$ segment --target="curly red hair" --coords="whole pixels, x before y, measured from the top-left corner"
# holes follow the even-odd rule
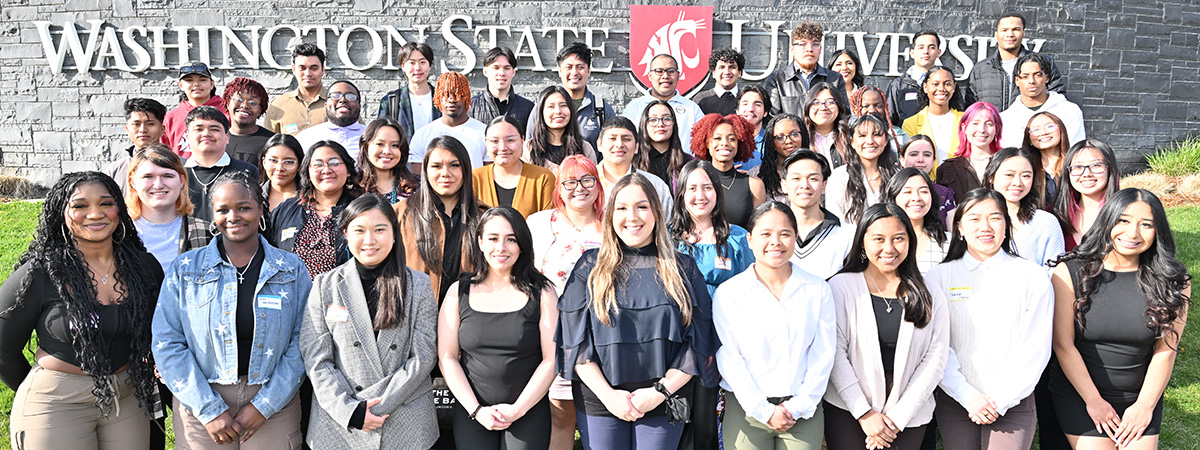
[[[458,98],[463,102],[466,109],[469,110],[470,106],[471,90],[469,82],[466,76],[460,73],[451,71],[443,74],[438,77],[436,86],[432,98],[435,106],[440,110],[443,99],[449,96],[454,96]]]
[[[714,113],[705,116],[694,124],[690,144],[693,155],[698,159],[710,161],[707,145],[718,125],[725,124],[731,125],[738,140],[738,149],[734,158],[734,162],[745,162],[752,158],[756,147],[755,141],[754,126],[740,116],[733,114],[723,116]]]
[[[227,103],[236,94],[246,95],[257,99],[261,108],[260,117],[265,113],[269,104],[269,99],[268,94],[264,87],[256,81],[249,78],[239,77],[228,83],[222,93],[222,97]]]

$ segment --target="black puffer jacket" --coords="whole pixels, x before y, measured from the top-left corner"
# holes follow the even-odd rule
[[[1001,111],[1007,109],[1018,97],[1019,93],[1008,74],[1003,68],[998,51],[985,60],[978,63],[973,67],[968,78],[968,84],[965,90],[965,98],[968,106],[976,102],[983,101],[991,103]],[[1066,79],[1062,76],[1050,55],[1042,54],[1051,60],[1051,72],[1047,85],[1047,89],[1062,94],[1066,94]],[[1030,51],[1022,48],[1021,56]]]
[[[485,89],[472,97],[468,115],[488,125],[492,119],[502,115],[494,97]],[[534,107],[534,102],[510,91],[508,111],[504,114],[513,118],[520,124],[519,130],[525,130]]]

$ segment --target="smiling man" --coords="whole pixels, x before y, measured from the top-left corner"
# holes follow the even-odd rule
[[[623,115],[635,124],[640,123],[641,117],[648,104],[655,100],[664,100],[671,104],[676,116],[676,123],[683,149],[689,149],[693,124],[705,115],[700,107],[693,101],[679,94],[677,87],[681,72],[678,63],[671,55],[661,54],[653,58],[648,69],[649,75],[650,88],[647,95],[633,99],[626,106]]]
[[[737,98],[740,93],[738,84],[743,74],[745,63],[745,56],[740,52],[731,48],[726,48],[714,52],[709,59],[709,71],[716,85],[712,89],[703,91],[695,96],[694,100],[700,107],[704,114],[710,114],[715,113],[723,116],[737,113]]]
[[[297,89],[278,96],[270,105],[266,112],[265,127],[274,132],[295,135],[313,125],[324,122],[326,118],[325,105],[327,94],[323,86],[326,55],[319,47],[310,43],[296,45],[292,52],[292,72],[297,82]]]
[[[436,89],[433,94],[433,100],[440,110],[442,117],[417,130],[411,141],[409,161],[410,169],[413,173],[420,174],[421,164],[430,141],[441,136],[453,136],[464,145],[470,154],[472,169],[481,167],[488,159],[484,139],[486,125],[470,116],[469,111],[471,106],[469,82],[465,75],[457,72],[449,72],[439,77]]]
[[[937,63],[942,51],[940,47],[941,38],[934,30],[922,30],[914,36],[909,52],[913,65],[900,76],[889,83],[886,90],[886,97],[891,123],[896,124],[902,124],[904,120],[918,113],[922,108],[918,99],[922,84],[927,73]]]
[[[398,57],[405,80],[399,89],[391,91],[381,99],[377,118],[389,117],[398,121],[404,130],[406,138],[410,141],[417,130],[442,116],[433,99],[434,86],[429,80],[434,62],[434,54],[432,48],[423,42],[408,42],[400,48]]]
[[[225,173],[237,171],[242,171],[250,175],[251,179],[257,179],[258,172],[256,166],[239,160],[232,159],[226,152],[228,140],[229,119],[215,107],[201,106],[190,111],[186,118],[186,138],[192,151],[192,157],[186,160],[184,165],[188,175],[188,195],[195,208],[193,216],[210,223],[213,219],[210,187],[218,177]]]
[[[1052,62],[1042,54],[1029,52],[1017,58],[1013,81],[1019,92],[1019,97],[1006,109],[1001,113],[1002,133],[1000,141],[1002,147],[1021,147],[1024,140],[1026,125],[1034,114],[1045,111],[1053,114],[1063,122],[1071,145],[1084,140],[1086,136],[1082,111],[1077,105],[1071,102],[1063,95],[1047,90],[1048,74],[1052,69]]]
[[[804,21],[791,31],[791,53],[793,61],[772,73],[767,79],[764,86],[770,94],[771,114],[776,115],[782,112],[806,117],[804,101],[811,86],[821,82],[827,82],[834,86],[833,92],[842,98],[841,104],[849,104],[845,91],[845,83],[841,75],[818,64],[822,53],[824,33],[822,26],[816,22]]]
[[[216,92],[215,84],[208,66],[204,63],[199,61],[191,61],[179,69],[178,85],[181,92],[181,101],[177,106],[167,113],[163,121],[165,131],[160,141],[170,148],[183,159],[189,158],[191,153],[186,136],[186,118],[193,109],[200,106],[211,106],[216,108],[222,113],[228,116],[224,100]]]
[[[484,64],[483,73],[487,81],[487,88],[472,97],[470,102],[473,106],[470,111],[470,116],[483,123],[490,123],[493,118],[503,115],[509,116],[517,120],[522,131],[526,129],[534,107],[533,101],[517,94],[513,89],[513,82],[516,71],[516,59],[512,50],[506,47],[497,47],[489,50],[484,56]]]
[[[967,106],[980,101],[991,103],[1002,110],[1012,103],[1019,95],[1018,90],[1012,81],[1017,57],[1030,52],[1022,46],[1026,33],[1026,19],[1021,14],[1007,13],[998,19],[994,36],[998,51],[985,60],[974,65],[968,77],[968,83],[964,92]],[[1047,74],[1046,83],[1049,90],[1062,94],[1066,93],[1066,81],[1061,75],[1056,65],[1050,59],[1050,69]]]
[[[257,82],[248,78],[240,77],[230,82],[223,91],[222,96],[226,101],[226,107],[230,114],[231,124],[226,152],[234,158],[257,166],[259,155],[268,139],[276,134],[256,123],[263,114],[268,103],[268,95],[264,87]]]
[[[306,151],[314,144],[323,140],[332,140],[340,143],[357,163],[359,156],[359,140],[365,129],[364,125],[358,122],[361,116],[361,100],[360,92],[354,84],[348,81],[342,80],[333,83],[328,90],[328,98],[325,103],[327,121],[308,128],[295,136]]]
[[[640,154],[641,150],[636,128],[631,120],[625,117],[617,116],[606,121],[600,133],[599,150],[603,156],[597,167],[600,181],[604,191],[609,191],[620,179],[629,174],[636,172],[646,177],[654,187],[663,209],[663,217],[670,217],[673,200],[670,189],[659,177],[643,170],[637,169],[637,161],[645,156]]]

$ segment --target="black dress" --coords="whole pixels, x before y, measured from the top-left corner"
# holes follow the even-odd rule
[[[1119,416],[1136,401],[1145,379],[1157,338],[1156,331],[1147,327],[1145,295],[1140,291],[1136,272],[1116,272],[1102,270],[1096,292],[1091,295],[1090,308],[1084,313],[1085,327],[1075,326],[1075,345],[1081,355],[1092,381],[1100,394],[1113,408]],[[1086,404],[1065,375],[1056,359],[1050,366],[1049,389],[1053,397],[1055,409],[1062,428],[1066,434],[1101,437],[1087,412]],[[1154,411],[1152,419],[1144,434],[1157,436],[1160,428],[1163,404],[1161,397]],[[1082,263],[1077,260],[1066,262],[1076,289],[1079,293]]]
[[[737,225],[749,230],[748,223],[754,209],[754,199],[749,186],[750,176],[732,167],[729,171],[718,172],[719,176],[717,181],[723,190],[723,210],[729,224]]]

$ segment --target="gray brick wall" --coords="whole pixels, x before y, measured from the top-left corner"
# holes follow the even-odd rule
[[[596,60],[598,68],[614,62],[613,73],[594,73],[591,86],[617,106],[640,94],[628,71],[628,2],[615,0],[554,1],[444,0],[339,0],[255,2],[216,0],[8,0],[0,12],[0,130],[0,173],[26,176],[41,184],[50,184],[63,172],[100,168],[127,147],[120,102],[131,96],[150,96],[171,107],[178,102],[173,70],[76,72],[72,60],[61,73],[54,73],[46,62],[35,21],[51,21],[55,30],[66,21],[78,22],[82,34],[91,19],[103,20],[110,27],[151,26],[227,26],[237,28],[283,25],[394,26],[407,38],[416,37],[413,26],[425,26],[430,43],[451,68],[461,68],[467,57],[448,48],[440,33],[441,23],[452,14],[469,14],[475,26],[508,25],[514,28],[512,36],[499,32],[500,43],[515,48],[520,37],[519,27],[532,26],[543,64],[550,69],[554,64],[555,38],[536,31],[548,27],[609,27],[611,33],[595,37],[605,43],[605,55]],[[995,16],[1011,7],[1029,18],[1029,38],[1044,40],[1041,50],[1053,56],[1068,79],[1068,98],[1083,106],[1088,134],[1108,141],[1121,151],[1119,157],[1130,170],[1140,165],[1142,155],[1196,133],[1200,120],[1200,8],[1194,1],[1110,0],[1044,1],[924,0],[707,0],[696,2],[669,0],[664,3],[714,5],[714,48],[729,45],[731,26],[727,20],[743,20],[749,73],[763,73],[771,56],[768,20],[785,21],[776,38],[780,64],[786,56],[788,30],[801,20],[818,18],[830,32],[911,33],[929,27],[949,36],[991,37]],[[373,117],[381,95],[398,86],[400,71],[377,68],[361,71],[334,68],[325,79],[352,79],[364,92],[365,117]],[[238,69],[216,71],[218,90],[236,76],[250,76],[262,82],[273,96],[294,87],[290,72],[264,66],[260,70]],[[540,87],[558,82],[557,73],[523,70],[517,73],[518,92],[531,97]],[[885,45],[868,83],[884,86],[891,78],[884,75],[891,48]],[[351,41],[351,58],[361,64],[369,44],[360,33]],[[286,64],[286,35],[271,44],[276,59]],[[469,45],[480,47],[473,33],[462,29],[455,34]],[[973,58],[978,55],[978,42],[966,39],[963,52]],[[477,69],[469,75],[476,90],[486,85]],[[962,73],[954,58],[946,54],[941,61]],[[826,42],[826,56],[837,48],[831,35]],[[869,35],[866,48],[873,51],[878,38]],[[330,65],[343,68],[334,49]],[[532,65],[531,59],[520,58],[522,70]],[[167,65],[175,68],[179,64],[169,55]],[[213,62],[219,65],[223,57],[214,53]],[[385,54],[381,67],[395,57]],[[476,49],[477,66],[484,50]],[[338,38],[330,35],[331,50]],[[909,64],[901,57],[901,70]]]

